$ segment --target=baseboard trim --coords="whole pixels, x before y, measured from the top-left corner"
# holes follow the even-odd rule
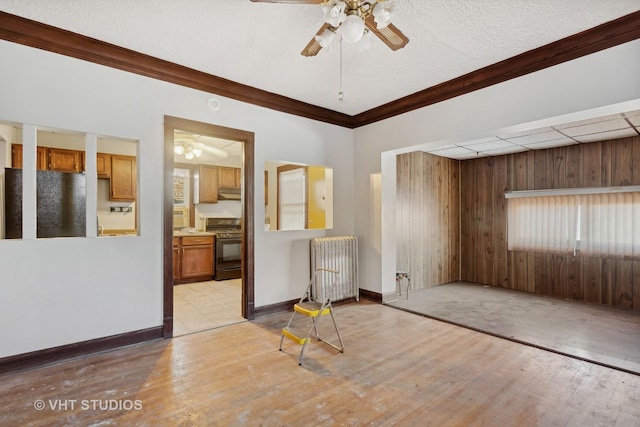
[[[367,299],[376,303],[382,304],[383,302],[383,295],[380,293],[360,288],[359,291],[359,297]]]
[[[10,373],[14,373],[32,369],[46,365],[57,363],[65,360],[113,349],[124,346],[151,340],[162,338],[163,334],[163,329],[161,325],[156,327],[150,328],[94,339],[46,349],[0,358],[0,375]]]
[[[287,311],[291,311],[295,303],[299,302],[299,298],[297,299],[285,301],[264,306],[256,307],[254,311],[254,316],[257,317]]]
[[[255,317],[258,317],[271,314],[289,311],[293,309],[294,304],[299,303],[299,299],[290,300],[254,308],[255,310]],[[381,304],[383,303],[382,294],[372,291],[359,288],[359,297]],[[355,301],[355,298],[349,298],[349,299],[333,302],[333,305],[336,306]]]

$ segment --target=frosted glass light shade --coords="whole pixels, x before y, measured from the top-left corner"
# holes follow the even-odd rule
[[[359,41],[362,37],[364,33],[365,25],[363,19],[355,14],[353,14],[348,16],[341,26],[341,31],[343,39],[347,42],[352,43]]]
[[[335,33],[334,32],[327,29],[322,34],[318,36],[318,35],[315,36],[315,40],[319,43],[322,48],[327,48],[331,43],[335,35]]]
[[[391,23],[392,15],[392,6],[386,6],[381,4],[377,4],[373,11],[374,21],[376,24],[376,28],[381,29],[387,27]]]
[[[339,26],[346,18],[345,10],[347,5],[344,1],[339,0],[331,3],[326,4],[322,6],[324,11],[325,17],[325,22],[329,24],[335,28]]]

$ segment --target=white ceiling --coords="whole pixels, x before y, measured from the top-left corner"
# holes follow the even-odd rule
[[[323,15],[318,5],[254,3],[248,0],[0,0],[0,10],[95,38],[244,84],[351,115],[359,113],[505,59],[639,10],[640,0],[396,0],[396,15],[393,22],[411,40],[406,47],[394,52],[373,36],[371,43],[343,44],[343,79],[344,101],[338,101],[339,81],[339,44],[323,50],[315,57],[305,58],[299,53],[323,23]]]

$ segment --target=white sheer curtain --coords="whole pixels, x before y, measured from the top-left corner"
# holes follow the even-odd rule
[[[585,189],[575,189],[581,194],[564,194],[560,195],[528,196],[521,195],[508,197],[508,249],[513,250],[562,253],[575,253],[579,251],[584,254],[605,257],[612,256],[616,257],[623,256],[640,257],[640,192],[624,192],[618,187],[615,192],[605,192],[601,189],[594,190],[597,194],[586,194]],[[562,190],[567,193],[572,190]]]

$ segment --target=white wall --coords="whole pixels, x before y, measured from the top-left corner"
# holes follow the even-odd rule
[[[219,97],[222,108],[215,113],[207,108],[208,94],[0,40],[0,55],[11,67],[0,67],[0,120],[25,123],[139,140],[139,183],[140,237],[106,239],[55,239],[0,241],[0,333],[3,340],[0,357],[161,325],[162,309],[162,238],[161,233],[163,142],[163,115],[170,115],[255,132],[255,245],[256,307],[300,297],[308,276],[308,242],[311,236],[357,234],[360,244],[360,287],[378,292],[393,291],[395,263],[394,221],[386,222],[394,216],[395,182],[393,151],[430,142],[437,143],[483,137],[506,128],[562,115],[599,108],[640,99],[640,40],[352,131]],[[334,169],[334,230],[264,232],[263,166],[266,159],[326,165]],[[382,191],[382,207],[380,212],[378,191]],[[381,168],[382,156],[389,170]]]
[[[379,122],[355,130],[354,151],[354,205],[361,207],[356,213],[355,231],[360,240],[360,287],[385,294],[395,291],[395,151],[412,151],[406,148],[428,143],[440,144],[484,137],[519,129],[540,127],[552,124],[555,116],[567,115],[565,122],[640,108],[640,39],[569,62]],[[362,208],[372,205],[371,176],[382,172],[382,248],[375,247],[376,237],[371,225],[377,220],[372,210]],[[382,170],[381,162],[389,168]]]
[[[81,238],[0,241],[0,315],[1,357],[162,325],[162,221],[163,117],[167,115],[255,132],[255,278],[256,307],[300,297],[308,277],[308,238],[325,235],[325,231],[264,232],[263,166],[265,159],[284,159],[312,164],[326,164],[334,169],[335,191],[334,234],[353,234],[352,174],[353,156],[353,131],[219,97],[221,109],[215,113],[207,108],[207,100],[213,95],[0,40],[0,57],[12,66],[0,68],[0,120],[139,140],[139,236],[107,239]]]

